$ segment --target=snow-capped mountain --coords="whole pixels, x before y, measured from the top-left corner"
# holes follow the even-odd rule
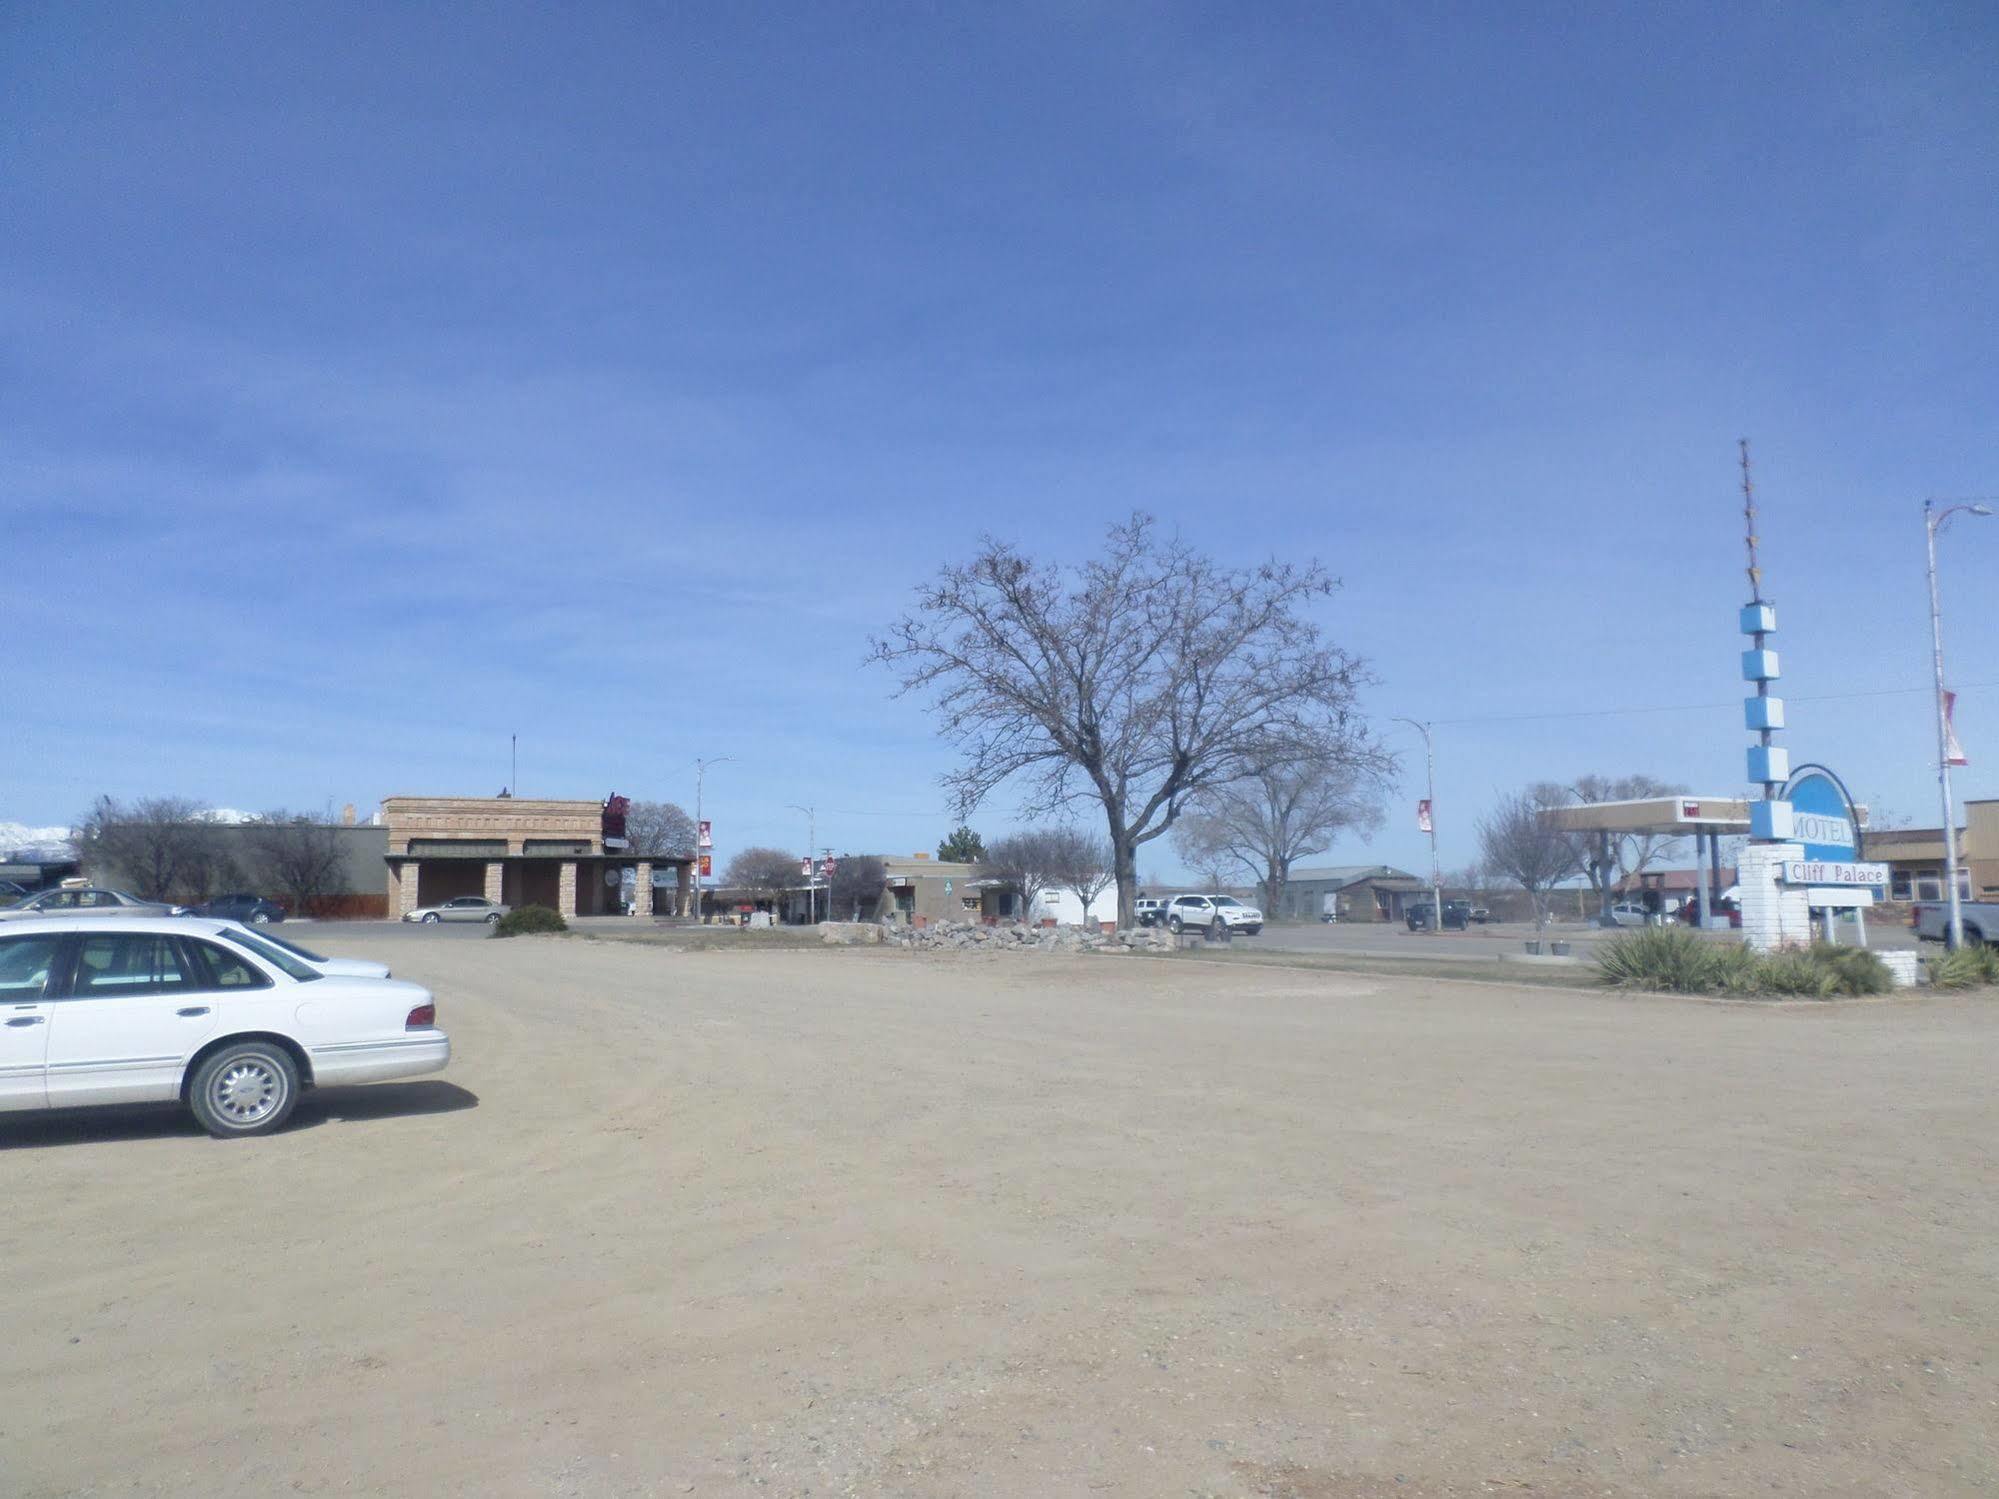
[[[0,856],[12,857],[25,855],[58,858],[74,857],[74,852],[69,843],[69,829],[65,827],[35,827],[16,822],[0,821]]]

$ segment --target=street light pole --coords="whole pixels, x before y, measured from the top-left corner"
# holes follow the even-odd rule
[[[1441,934],[1443,927],[1440,869],[1437,850],[1436,817],[1434,790],[1434,749],[1430,725],[1409,718],[1397,717],[1393,721],[1405,723],[1418,730],[1424,738],[1426,749],[1426,797],[1429,808],[1429,834],[1432,868],[1433,930]]]
[[[705,915],[705,891],[701,885],[700,864],[701,855],[700,832],[702,819],[705,770],[709,765],[730,762],[734,757],[729,756],[696,759],[697,775],[696,820],[696,842],[693,852],[694,917],[698,925]]]
[[[1958,883],[1958,860],[1953,799],[1950,780],[1949,719],[1944,673],[1935,538],[1952,516],[1962,511],[1978,516],[1992,516],[1992,506],[1981,502],[1961,503],[1939,511],[1930,499],[1924,503],[1934,678],[1939,780],[1942,809],[1948,920],[1947,945],[1952,951],[1961,948],[1963,941],[1962,911]]]
[[[809,924],[817,924],[816,901],[817,876],[814,868],[815,862],[812,850],[816,845],[816,808],[787,803],[788,809],[804,812],[808,817],[807,871],[808,891],[808,912]]]

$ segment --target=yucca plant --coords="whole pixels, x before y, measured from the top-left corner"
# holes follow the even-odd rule
[[[1761,955],[1743,944],[1713,947],[1712,991],[1733,996],[1749,996],[1758,992],[1761,960]]]
[[[1720,954],[1728,950],[1719,948],[1690,931],[1676,927],[1643,928],[1623,934],[1597,948],[1596,959],[1600,980],[1608,986],[1703,994],[1716,988]]]
[[[1813,960],[1825,966],[1836,976],[1837,985],[1836,992],[1851,995],[1870,995],[1890,992],[1894,986],[1891,975],[1876,954],[1866,949],[1820,943],[1809,950]]]
[[[1764,955],[1757,964],[1756,991],[1766,994],[1825,999],[1841,992],[1841,976],[1834,966],[1813,950],[1793,948]]]
[[[1999,984],[1999,948],[1983,945],[1976,945],[1949,951],[1926,961],[1931,984],[1936,988],[1958,990]]]

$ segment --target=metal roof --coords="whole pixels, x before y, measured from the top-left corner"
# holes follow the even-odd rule
[[[1287,884],[1306,882],[1328,882],[1345,885],[1353,884],[1369,878],[1386,879],[1419,879],[1416,875],[1395,866],[1373,865],[1294,868],[1288,876]]]

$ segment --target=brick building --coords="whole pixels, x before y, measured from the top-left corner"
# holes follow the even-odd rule
[[[685,857],[634,855],[624,844],[621,824],[607,833],[606,805],[588,800],[393,796],[382,801],[389,917],[399,918],[408,911],[458,896],[478,895],[513,906],[537,903],[560,911],[564,916],[622,914],[628,897],[637,916],[652,916],[658,894],[676,910],[686,910],[690,861]]]

